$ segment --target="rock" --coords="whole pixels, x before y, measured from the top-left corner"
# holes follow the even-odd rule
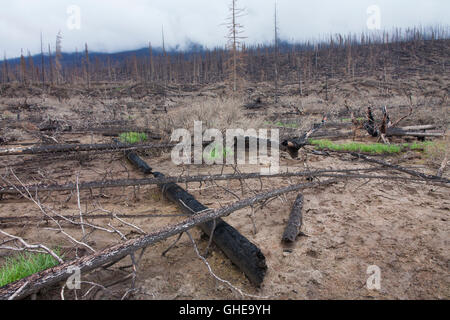
[[[322,274],[319,270],[315,270],[311,272],[310,281],[316,284],[321,284],[322,282],[323,275]]]

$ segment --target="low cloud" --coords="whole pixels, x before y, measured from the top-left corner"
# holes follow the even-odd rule
[[[0,14],[0,46],[9,58],[19,56],[22,48],[25,54],[29,49],[34,54],[40,52],[40,33],[42,32],[46,49],[49,44],[54,48],[56,34],[61,30],[63,37],[63,51],[82,50],[86,41],[92,51],[116,52],[144,47],[150,42],[155,46],[161,46],[163,25],[166,46],[184,45],[189,42],[197,42],[209,47],[220,46],[226,43],[226,28],[224,24],[228,15],[229,0],[153,0],[149,1],[139,0],[58,0],[16,0],[3,2]],[[307,1],[278,0],[279,24],[281,38],[288,40],[316,39],[331,34],[367,31],[368,7],[375,4],[380,8],[381,27],[388,30],[397,27],[440,25],[450,25],[450,0],[377,0],[347,0],[337,1],[333,0]],[[238,0],[239,6],[246,8],[246,15],[241,18],[248,43],[271,42],[273,37],[274,1],[258,0]],[[80,29],[69,29],[67,23],[71,16],[67,11],[70,6],[77,6],[80,10]]]

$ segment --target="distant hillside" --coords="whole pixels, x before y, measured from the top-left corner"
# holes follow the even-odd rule
[[[444,73],[448,68],[450,52],[450,37],[449,28],[420,28],[366,34],[332,35],[328,41],[295,43],[280,41],[277,49],[272,45],[263,44],[245,47],[237,53],[237,75],[249,81],[272,81],[276,78],[275,69],[276,62],[280,81],[294,82],[305,81],[309,79],[367,76],[374,76],[384,78],[388,75],[394,78],[399,74],[412,73]],[[230,78],[234,65],[233,52],[224,48],[205,49],[201,44],[191,43],[186,50],[154,48],[148,48],[108,54],[109,53],[89,52],[63,53],[57,64],[55,54],[44,54],[44,65],[42,66],[42,55],[36,55],[3,61],[0,77],[0,82],[41,83],[51,84],[74,83],[85,83],[88,87],[91,82],[110,82],[125,81],[203,84],[223,81]]]

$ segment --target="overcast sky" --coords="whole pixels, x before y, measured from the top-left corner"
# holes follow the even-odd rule
[[[145,47],[150,41],[155,46],[161,46],[161,29],[163,24],[167,46],[184,45],[190,41],[197,42],[209,47],[225,44],[226,28],[223,24],[227,18],[230,0],[0,0],[0,49],[9,57],[19,56],[21,48],[34,54],[40,51],[40,31],[47,47],[49,42],[54,50],[56,34],[61,30],[63,51],[68,52],[82,49],[86,41],[92,51],[114,52]],[[450,0],[278,0],[280,37],[286,40],[299,40],[312,39],[329,34],[368,31],[367,19],[373,22],[377,15],[375,11],[366,12],[373,4],[379,7],[381,29],[419,25],[450,25]],[[246,16],[240,19],[245,28],[246,43],[270,42],[273,38],[273,13],[275,0],[238,0],[239,6],[246,9]]]

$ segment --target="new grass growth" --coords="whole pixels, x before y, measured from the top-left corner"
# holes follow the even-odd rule
[[[432,142],[423,142],[410,144],[406,143],[405,144],[397,145],[392,144],[390,145],[379,143],[368,144],[353,142],[345,143],[341,143],[337,144],[329,140],[310,140],[310,144],[316,146],[320,149],[327,149],[335,151],[339,151],[360,152],[372,154],[394,154],[402,152],[407,150],[420,151],[424,151],[428,147],[434,143]]]
[[[265,125],[274,126],[285,128],[297,129],[299,126],[298,124],[294,123],[284,123],[280,121],[276,122],[265,121],[264,123]]]
[[[131,144],[139,143],[144,142],[148,140],[148,137],[146,133],[132,132],[127,132],[126,133],[122,133],[119,137],[121,142]]]
[[[208,155],[205,149],[205,154],[204,154],[207,159],[212,161],[226,158],[228,154],[229,155],[233,156],[234,154],[234,152],[229,148],[225,148],[217,146],[215,146]],[[222,149],[222,153],[221,151]]]
[[[22,279],[28,276],[50,268],[58,265],[58,261],[54,257],[49,254],[41,253],[34,253],[26,252],[17,254],[11,257],[7,257],[4,262],[0,269],[0,287],[4,286],[15,281]],[[58,256],[60,255],[59,250],[55,250],[55,252]]]

